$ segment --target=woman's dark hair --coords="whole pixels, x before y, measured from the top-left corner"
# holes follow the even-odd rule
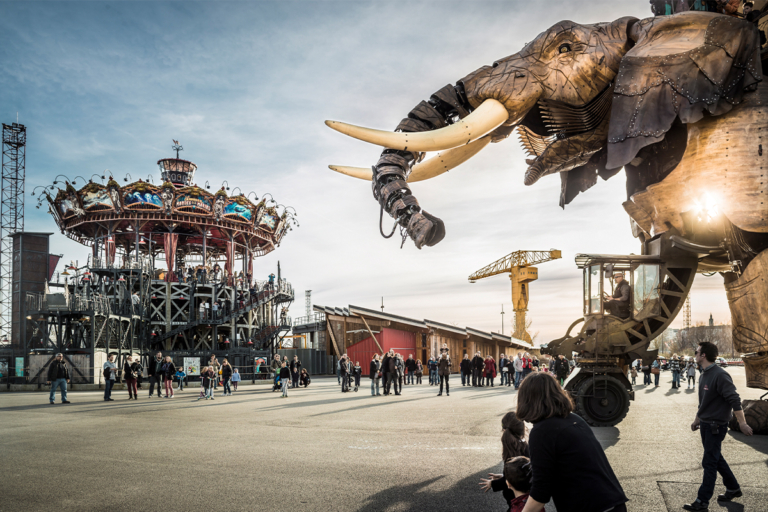
[[[566,391],[562,388],[552,375],[543,372],[541,373],[532,373],[525,377],[520,385],[517,396],[517,406],[516,415],[521,420],[533,423],[556,416],[564,418],[573,411],[574,407],[573,401]]]
[[[502,460],[505,461],[517,456],[529,456],[529,451],[528,444],[525,440],[526,429],[523,421],[519,420],[514,412],[508,412],[501,420],[502,427],[504,431],[501,438],[503,449],[502,456]]]
[[[704,355],[709,363],[714,363],[718,355],[718,351],[717,346],[710,342],[699,342],[699,348],[700,354]]]
[[[519,456],[507,460],[504,466],[503,474],[505,479],[514,490],[524,493],[528,493],[531,490],[532,470],[529,457]]]

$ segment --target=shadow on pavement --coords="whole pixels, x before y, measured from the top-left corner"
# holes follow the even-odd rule
[[[618,443],[620,439],[620,430],[615,426],[613,427],[592,427],[592,431],[604,450]]]
[[[359,512],[375,512],[387,510],[397,510],[401,512],[443,512],[447,510],[502,510],[506,508],[502,493],[483,493],[478,486],[481,478],[485,478],[487,474],[499,471],[501,465],[495,465],[456,482],[447,489],[430,489],[431,485],[449,476],[436,477],[405,485],[394,486],[369,496],[357,510]]]

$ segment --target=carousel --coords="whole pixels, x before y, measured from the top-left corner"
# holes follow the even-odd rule
[[[195,182],[196,164],[178,157],[182,147],[175,141],[176,158],[159,159],[160,179],[156,185],[152,176],[134,181],[126,174],[122,186],[112,174],[92,175],[90,179],[58,176],[51,186],[37,187],[31,195],[38,197],[38,209],[48,203],[48,210],[64,235],[92,249],[86,264],[71,263],[49,283],[49,290],[32,303],[41,345],[66,352],[90,353],[94,368],[110,353],[147,357],[157,349],[174,357],[219,354],[245,365],[246,359],[258,355],[270,355],[291,326],[286,307],[293,301],[294,291],[279,271],[257,270],[264,279],[255,279],[254,259],[276,250],[288,232],[298,225],[294,208],[279,204],[267,193],[260,197],[231,188],[226,181],[212,191],[209,181],[201,186]]]

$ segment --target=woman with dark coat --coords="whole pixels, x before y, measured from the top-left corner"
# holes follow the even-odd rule
[[[438,374],[440,381],[440,393],[436,396],[441,396],[443,389],[443,384],[445,382],[446,396],[449,396],[449,384],[448,384],[450,373],[450,369],[451,363],[447,351],[442,353],[438,361]]]
[[[176,372],[176,368],[174,364],[171,359],[171,356],[166,356],[164,361],[161,366],[161,372],[166,395],[165,398],[173,398],[173,388],[172,386],[173,378]]]
[[[548,373],[532,373],[523,380],[518,390],[516,415],[520,420],[534,424],[528,438],[533,477],[531,491],[523,512],[538,512],[552,499],[558,512],[596,511],[603,512],[626,512],[627,498],[609,463],[604,451],[588,424],[578,416],[572,413],[574,405],[570,396]]]
[[[137,376],[133,369],[132,356],[127,356],[125,359],[123,371],[124,371],[124,378],[128,388],[129,394],[129,400],[133,399],[137,400]]]
[[[302,368],[299,379],[300,383],[300,386],[308,387],[311,381],[311,379],[306,369]]]
[[[227,359],[225,358],[222,363],[221,368],[221,375],[223,383],[223,392],[222,396],[231,396],[231,388],[230,384],[233,370]]]

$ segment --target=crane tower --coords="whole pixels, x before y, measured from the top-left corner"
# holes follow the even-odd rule
[[[512,336],[530,343],[532,339],[526,329],[526,314],[529,298],[528,284],[538,278],[538,269],[534,265],[561,258],[561,250],[553,250],[546,251],[516,251],[488,265],[469,276],[469,282],[473,283],[481,279],[504,273],[509,273],[512,286],[512,302],[515,315],[515,322]]]

